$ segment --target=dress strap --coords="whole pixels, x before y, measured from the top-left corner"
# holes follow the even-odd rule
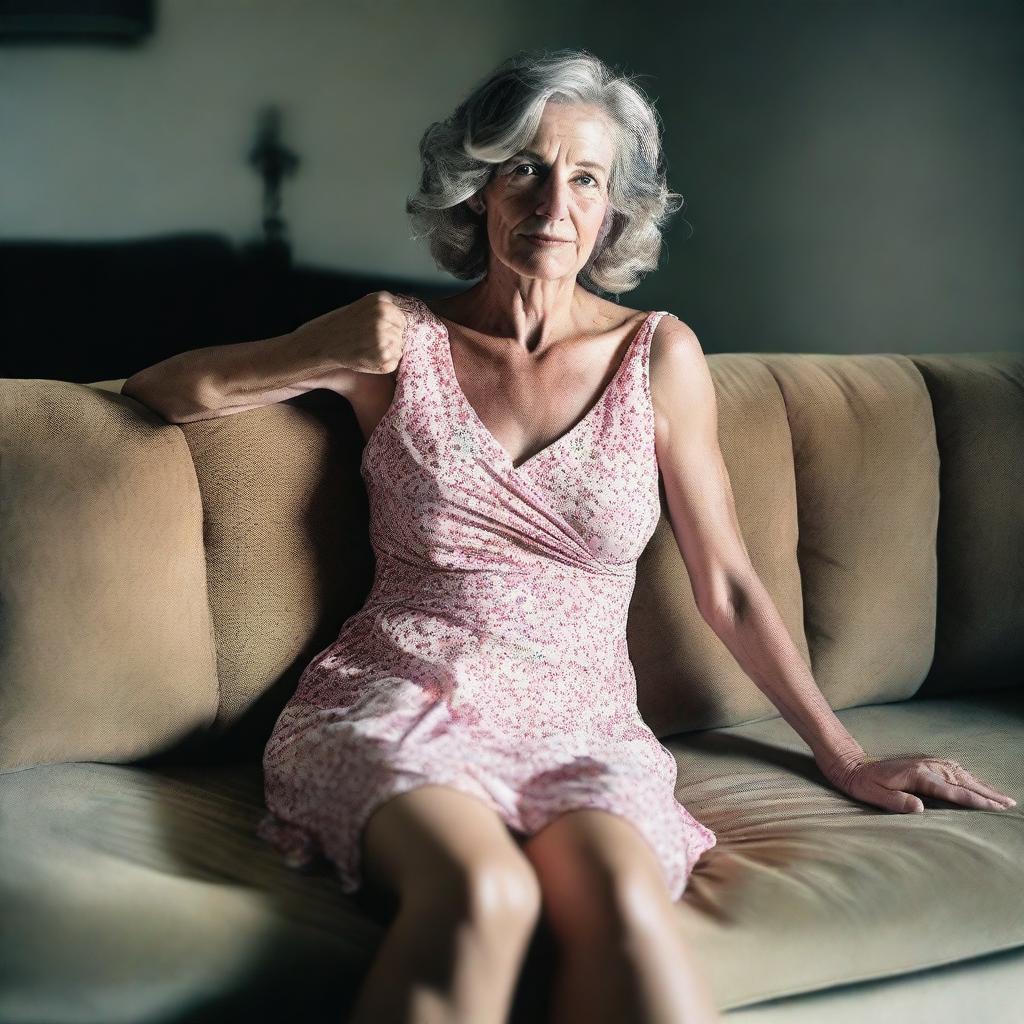
[[[661,310],[652,312],[642,330],[642,335],[638,340],[635,356],[644,395],[648,403],[651,399],[650,382],[650,356],[653,338],[657,328],[663,316],[667,315],[668,311]]]
[[[427,368],[424,364],[430,354],[429,339],[425,338],[429,326],[424,315],[422,302],[417,297],[403,293],[393,293],[394,302],[406,316],[406,324],[403,339],[403,351],[398,364],[396,374],[396,398],[404,391],[406,374],[410,373],[415,378],[422,377]]]

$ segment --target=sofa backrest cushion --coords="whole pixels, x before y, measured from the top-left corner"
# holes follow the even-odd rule
[[[627,623],[627,642],[637,678],[638,704],[642,715],[658,736],[707,727],[712,723],[736,723],[776,714],[774,707],[753,684],[698,612],[694,589],[668,516],[664,482],[660,483],[662,517],[637,566],[637,578]],[[798,535],[795,486],[790,434],[783,399],[768,368],[746,355],[711,355],[708,360],[717,393],[719,442],[729,475],[742,534],[751,558],[804,661],[809,661],[800,575],[796,556]]]
[[[927,672],[933,653],[935,614],[935,535],[938,506],[938,459],[928,391],[912,363],[902,355],[714,354],[707,357],[718,394],[720,443],[730,476],[743,536],[757,573],[768,590],[795,645],[834,709],[899,700],[912,696]],[[631,627],[630,651],[637,670],[639,705],[657,735],[731,725],[779,714],[719,639],[697,615],[681,556],[664,519],[639,568],[635,603],[643,613]]]
[[[335,639],[345,619],[360,608],[373,581],[373,552],[369,543],[366,493],[358,471],[363,440],[348,401],[333,392],[317,390],[283,402],[245,412],[179,425],[195,465],[206,519],[205,540],[210,605],[216,635],[221,701],[210,739],[224,752],[233,747],[239,756],[258,756],[283,705],[293,692],[304,666]]]
[[[941,502],[937,536],[938,566],[936,651],[933,664],[917,695],[924,696],[1024,686],[1024,415],[1024,354],[1006,351],[974,354],[911,356],[931,395],[941,462],[940,483]]]
[[[51,760],[130,760],[162,748],[188,731],[202,732],[215,747],[255,758],[303,669],[365,600],[373,575],[365,493],[359,471],[362,437],[348,402],[324,390],[231,416],[173,426],[119,392],[120,380],[87,387],[55,381],[4,380],[0,409],[0,630],[0,770]],[[795,644],[834,708],[900,700],[917,693],[925,676],[944,692],[1013,684],[1024,649],[1024,571],[1020,510],[1024,502],[1024,363],[1019,356],[996,353],[977,356],[726,354],[708,356],[719,399],[719,434],[748,551]],[[663,497],[663,519],[640,561],[627,630],[642,713],[658,735],[731,725],[779,714],[696,611],[691,583],[669,523]]]
[[[102,388],[42,379],[0,379],[0,773],[61,761],[127,762],[166,750],[213,721],[218,701],[213,631],[207,599],[202,510],[194,467],[181,431],[133,401]]]

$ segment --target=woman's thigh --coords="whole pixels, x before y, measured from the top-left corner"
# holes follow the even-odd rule
[[[387,799],[370,814],[361,836],[364,877],[370,887],[395,899],[421,896],[442,901],[465,895],[476,897],[482,888],[494,896],[499,908],[539,913],[540,889],[530,861],[501,817],[483,801],[451,786],[429,783]]]

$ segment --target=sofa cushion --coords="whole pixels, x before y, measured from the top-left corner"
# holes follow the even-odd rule
[[[718,395],[720,444],[732,484],[739,522],[753,563],[796,646],[834,708],[901,699],[913,695],[927,673],[934,652],[936,589],[935,535],[939,504],[939,463],[930,395],[919,372],[905,355],[773,354],[714,354],[708,360]],[[630,653],[636,669],[639,707],[658,737],[692,729],[730,726],[776,713],[774,708],[696,611],[686,570],[663,508],[663,518],[637,566],[637,581],[628,625]]]
[[[341,892],[327,861],[305,874],[293,870],[254,835],[263,807],[259,762],[216,766],[164,765],[160,769],[83,763],[39,767],[0,778],[0,902],[3,907],[0,1018],[8,1023],[81,1021],[80,1006],[89,1005],[95,1021],[185,1020],[185,1011],[265,1009],[284,998],[320,1000],[337,1020],[383,933],[383,922]],[[723,1009],[909,973],[1024,945],[1024,814],[1018,809],[995,812],[968,810],[926,798],[924,815],[900,815],[856,803],[831,788],[817,773],[807,751],[781,718],[668,739],[680,767],[678,798],[718,833],[718,845],[700,860],[677,910]],[[1022,800],[1024,777],[1019,753],[1024,725],[1024,694],[1003,693],[870,706],[838,712],[845,725],[876,756],[916,750],[957,759],[984,780]]]
[[[747,685],[748,677],[698,611],[691,580],[669,520],[663,482],[659,484],[663,514],[637,565],[636,582],[627,620],[627,640],[637,679],[637,702],[644,717],[657,736],[760,718],[774,709],[758,688]],[[717,395],[720,446],[727,466],[743,541],[802,658],[809,662],[799,566],[797,561],[798,521],[791,434],[782,397],[770,370],[756,359],[744,354],[719,354],[708,357]]]
[[[733,1006],[929,968],[1024,945],[1024,760],[1024,692],[995,690],[938,699],[917,699],[842,710],[837,715],[873,759],[917,753],[953,759],[982,781],[1015,798],[1019,805],[1008,810],[975,810],[922,795],[924,814],[900,814],[855,801],[830,786],[818,770],[807,747],[780,716],[736,727],[671,737],[666,743],[678,759],[681,798],[691,812],[718,835],[718,844],[697,866],[694,885],[679,905],[696,948],[702,952],[717,991]]]
[[[782,393],[791,430],[799,526],[798,559],[804,599],[804,623],[813,674],[834,708],[897,700],[914,694],[928,670],[934,652],[936,568],[935,540],[939,505],[939,461],[931,403],[923,380],[911,361],[904,355],[773,354],[759,357],[774,375]]]
[[[735,1009],[727,1014],[727,1024],[899,1024],[962,1024],[966,1021],[982,1024],[1020,1024],[1024,1002],[1024,946],[1003,952],[911,973],[853,983],[802,995],[771,1000]]]
[[[367,500],[358,472],[362,438],[348,402],[330,391],[317,390],[256,410],[179,425],[196,468],[206,522],[205,541],[211,610],[216,634],[221,701],[212,733],[221,752],[230,744],[245,758],[261,755],[264,740],[306,665],[336,637],[345,619],[360,608],[373,579],[373,558],[368,536]]]
[[[203,549],[203,519],[194,467],[180,430],[129,398],[74,383],[28,379],[0,379],[0,773],[31,765],[66,760],[128,761],[165,749],[207,725],[217,712],[217,679]]]
[[[1020,686],[1024,680],[1024,547],[1024,353],[994,352],[977,354],[910,356],[930,391],[941,461],[941,508],[937,533],[938,575],[937,637],[934,661],[920,689],[922,695],[960,692],[981,687]]]

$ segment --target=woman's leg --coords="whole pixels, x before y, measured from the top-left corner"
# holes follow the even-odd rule
[[[598,809],[579,809],[562,814],[526,841],[522,849],[533,865],[542,889],[543,908],[561,953],[552,999],[550,1020],[563,1024],[635,1021],[647,1024],[707,1024],[720,1020],[710,989],[680,931],[659,863],[645,839],[630,823]]]
[[[372,963],[352,1010],[351,1024],[502,1024],[507,1019],[521,966],[540,915],[540,888],[532,868],[499,816],[479,799],[447,786],[429,784],[391,798],[372,812],[363,833],[363,866],[369,882],[396,895],[399,908]]]

